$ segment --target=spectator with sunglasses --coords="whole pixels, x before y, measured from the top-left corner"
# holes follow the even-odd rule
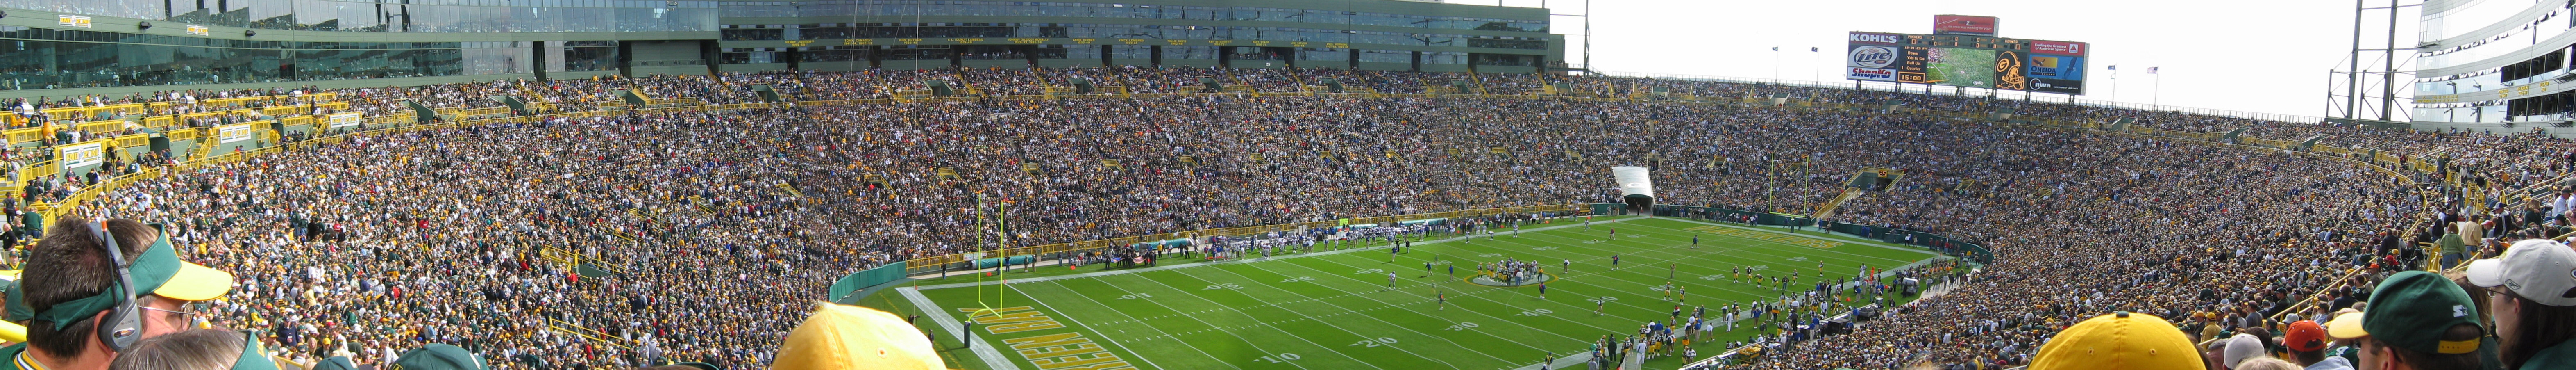
[[[156,228],[133,220],[120,219],[97,222],[68,217],[52,225],[31,252],[17,290],[7,300],[7,319],[27,325],[28,342],[0,349],[10,368],[30,370],[94,370],[107,368],[123,352],[133,349],[144,339],[179,332],[191,327],[196,314],[184,308],[187,303],[221,298],[232,287],[232,274],[181,260],[176,250]]]

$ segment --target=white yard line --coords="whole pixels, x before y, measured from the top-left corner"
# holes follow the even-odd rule
[[[1133,359],[1144,363],[1150,367],[1158,369],[1168,369],[1153,363],[1127,343],[1121,342],[1109,336],[1104,332],[1071,317],[1072,312],[1053,308],[1044,301],[1033,298],[1029,300],[1036,302],[1041,306],[1061,317],[1064,321],[1079,325],[1085,330],[1093,333],[1102,339],[1117,345],[1128,352]],[[1024,296],[1028,296],[1027,292],[1020,290],[1016,287],[1009,287],[1014,291],[1018,292]],[[1198,350],[1194,346],[1192,350]],[[1216,358],[1212,354],[1210,358]],[[1206,354],[1203,350],[1199,352]]]
[[[897,292],[913,303],[939,326],[950,333],[952,338],[967,339],[961,323],[957,321],[930,300],[911,287],[897,287]],[[1017,365],[1010,361],[990,345],[977,345],[971,342],[966,342],[967,346],[993,370],[1018,370]]]
[[[1066,293],[1083,299],[1114,312],[1118,312],[1123,316],[1134,317],[1128,315],[1124,312],[1119,310],[1115,307],[1111,306],[1104,302],[1080,294],[1074,291],[1074,289],[1060,284],[1056,284],[1058,287],[1065,288]],[[1241,368],[1236,366],[1226,360],[1204,350],[1196,347],[1185,341],[1178,341],[1183,345],[1221,364],[1238,369]],[[1147,325],[1141,325],[1147,328],[1151,328],[1157,332],[1162,333],[1167,336],[1174,336],[1175,334]],[[1013,291],[1019,291],[1024,296],[1029,297],[1033,300],[1037,300],[1034,295],[1030,295],[1025,291],[1021,291],[1015,287],[1013,287]],[[1107,333],[1100,333],[1106,337]],[[1164,307],[1168,309],[1170,307]]]
[[[1581,276],[1598,276],[1635,283],[1650,287],[1661,285],[1621,278],[1607,274],[1602,271],[1588,271],[1582,274],[1567,273],[1559,276],[1568,280],[1574,277]],[[1696,261],[1721,256],[1717,254],[1687,255],[1669,252],[1664,252],[1674,254],[1680,257],[1682,261]],[[1742,290],[1720,285],[1710,285],[1722,290],[1747,294],[1759,297],[1766,294],[1777,295],[1781,292],[1764,293]],[[1661,311],[1665,308],[1649,307],[1622,301],[1621,305],[1645,309],[1651,311]],[[1605,290],[1613,290],[1604,285],[1578,282],[1572,284],[1581,284]],[[1610,251],[1589,247],[1576,246],[1578,248],[1606,252]],[[1587,261],[1607,259],[1607,257],[1587,259]],[[1624,271],[1608,268],[1603,268],[1608,271]],[[1778,257],[1778,254],[1762,253],[1771,256]],[[1531,245],[1527,243],[1513,242],[1518,244]],[[1659,302],[1672,302],[1667,300]],[[1645,268],[1651,269],[1651,265]]]
[[[1339,356],[1350,359],[1353,362],[1368,366],[1376,369],[1385,370],[1384,368],[1333,349],[1334,347],[1326,346],[1306,339],[1301,336],[1291,335],[1286,335],[1288,336],[1318,347]],[[1203,297],[1199,297],[1187,290],[1183,290],[1163,283],[1155,279],[1145,278],[1144,280],[1173,290],[1220,307],[1224,307],[1224,304],[1207,299]],[[1193,321],[1198,321],[1214,329],[1222,329],[1227,327],[1215,324],[1191,315],[1183,315],[1190,317]],[[1257,343],[1230,330],[1218,330],[1244,340],[1245,343],[1254,343],[1257,347]],[[1248,318],[1253,318],[1251,314],[1228,308],[1227,311],[1242,315]],[[1152,300],[1148,299],[1144,300],[1177,312],[1181,311]],[[1260,320],[1255,317],[1253,326],[1267,326],[1260,324]],[[1283,334],[1286,331],[1271,327],[1275,330],[1280,330]],[[1301,364],[1299,368],[1304,368]]]
[[[1371,336],[1333,324],[1328,320],[1320,320],[1315,316],[1310,315],[1291,309],[1286,310],[1287,311],[1295,314],[1317,323],[1326,325],[1353,335],[1357,335],[1363,338],[1372,338]],[[1388,345],[1388,347],[1392,347],[1397,350],[1405,352],[1419,358],[1427,359],[1436,362],[1456,368],[1456,364],[1450,364],[1446,361],[1431,357],[1422,355],[1413,351],[1399,347]],[[1339,308],[1347,312],[1362,312],[1359,310],[1355,310],[1322,301],[1314,301],[1317,303],[1321,303]],[[1255,296],[1250,294],[1243,294],[1247,297],[1253,298],[1257,301],[1262,301],[1266,304],[1274,306],[1278,306],[1284,309],[1285,307],[1275,303],[1270,303]],[[1183,272],[1182,275],[1191,277],[1202,282],[1215,283],[1215,281],[1202,278]],[[1390,326],[1395,327],[1402,328],[1402,326],[1394,323],[1381,320],[1377,320]],[[1413,331],[1414,333],[1435,338],[1439,338],[1436,336],[1432,336],[1428,334],[1417,331]],[[1260,283],[1256,278],[1251,283],[1267,287],[1268,285]],[[1375,316],[1363,314],[1359,316],[1369,317],[1375,320]],[[1275,287],[1270,287],[1276,290],[1284,291],[1286,290]],[[1247,317],[1252,316],[1247,312],[1243,312]],[[1383,306],[1386,307],[1396,307],[1393,305]],[[1214,269],[1212,270],[1225,271],[1221,269]],[[1270,326],[1265,323],[1264,326]],[[1240,291],[1236,293],[1242,294]],[[1482,354],[1480,351],[1476,353]],[[1495,359],[1501,360],[1499,357]],[[1236,276],[1243,276],[1238,274]],[[1249,277],[1244,277],[1248,279]]]
[[[1588,340],[1566,336],[1525,324],[1512,319],[1496,316],[1479,311],[1473,310],[1467,310],[1474,313],[1485,316],[1490,317],[1524,327],[1562,337],[1580,342],[1588,342]],[[1462,297],[1471,297],[1485,300],[1508,307],[1513,305],[1496,299],[1481,297],[1474,294],[1461,294]],[[1615,330],[1577,321],[1562,319],[1557,320],[1580,324],[1597,329],[1607,330],[1613,332],[1619,332],[1619,330]],[[1508,291],[1503,289],[1489,289],[1470,293],[1474,293]],[[1541,301],[1560,304],[1572,307],[1579,308],[1579,306],[1552,301]],[[1335,261],[1326,260],[1326,261],[1356,268],[1360,266],[1349,265]],[[1320,268],[1315,268],[1311,266],[1307,266],[1299,265],[1299,266],[1323,272]],[[1545,347],[1531,346],[1534,348],[1543,348]],[[1355,280],[1359,280],[1356,278],[1349,278]],[[1419,285],[1429,285],[1427,284],[1416,284]]]
[[[1383,323],[1387,326],[1402,329],[1422,336],[1447,342],[1464,350],[1465,345],[1454,341],[1448,338],[1417,330],[1380,318],[1375,315],[1366,315],[1364,314],[1360,316],[1368,317],[1369,319]],[[1217,269],[1220,271],[1224,271],[1228,273],[1254,281],[1258,284],[1285,292],[1289,290],[1274,286],[1264,283],[1258,283],[1259,279],[1254,279],[1248,276],[1236,272]],[[1360,312],[1361,310],[1352,309],[1348,307],[1320,300],[1314,302],[1331,306],[1349,312]],[[1508,360],[1485,353],[1481,351],[1469,351],[1500,361],[1508,361]],[[1397,307],[1401,305],[1387,304],[1387,302],[1363,296],[1359,296],[1360,298],[1369,299],[1386,305],[1381,307]],[[1315,285],[1338,291],[1342,291],[1346,293],[1350,293],[1349,291],[1325,285],[1319,283]],[[1268,270],[1259,268],[1258,265],[1252,265],[1256,268],[1272,274],[1287,276],[1287,275]],[[1441,362],[1452,367],[1456,367],[1456,364],[1449,364],[1445,361],[1438,360],[1438,359],[1425,356],[1424,358]],[[1441,319],[1435,316],[1424,315],[1417,311],[1411,311],[1410,313],[1435,319]],[[1527,344],[1513,341],[1515,344],[1519,344],[1524,346],[1528,346]],[[1413,353],[1412,351],[1406,350],[1407,353]],[[1328,322],[1324,322],[1328,325],[1332,325]],[[1540,347],[1530,346],[1533,348],[1538,348]],[[1358,334],[1356,331],[1352,333]],[[1346,329],[1345,331],[1351,331]]]

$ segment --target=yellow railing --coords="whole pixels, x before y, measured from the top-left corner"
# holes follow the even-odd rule
[[[632,349],[631,344],[620,338],[596,330],[583,327],[573,323],[549,318],[547,321],[549,328],[572,335],[622,348]]]
[[[150,134],[131,134],[117,137],[114,142],[116,148],[128,148],[146,146],[150,144]]]
[[[76,119],[86,119],[102,112],[108,112],[122,114],[136,114],[149,112],[150,106],[145,104],[115,104],[116,105],[68,107],[41,109],[39,112],[61,119],[69,118]]]

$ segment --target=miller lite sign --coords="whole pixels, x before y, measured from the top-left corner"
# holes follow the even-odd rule
[[[1848,45],[1846,78],[1856,80],[1881,81],[1896,82],[1902,56],[1900,49],[1905,36],[1898,34],[1859,32],[1850,32],[1848,38]]]
[[[1897,70],[1890,67],[1896,64],[1899,54],[1896,47],[1872,45],[1853,45],[1848,55],[1848,78],[1858,80],[1887,81],[1896,81]]]

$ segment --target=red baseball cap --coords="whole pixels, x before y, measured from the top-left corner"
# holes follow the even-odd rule
[[[2303,321],[2293,322],[2288,326],[2283,344],[2291,350],[2299,352],[2311,352],[2323,350],[2327,344],[2326,333],[2323,327],[2315,321]]]

